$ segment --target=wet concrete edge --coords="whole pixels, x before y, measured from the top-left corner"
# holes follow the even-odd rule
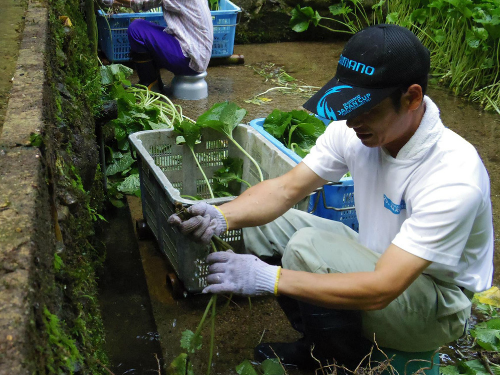
[[[46,230],[51,227],[51,217],[47,199],[48,193],[43,163],[39,148],[29,147],[30,133],[41,133],[44,127],[43,108],[43,94],[46,78],[44,60],[47,44],[48,20],[48,11],[45,5],[37,1],[30,1],[28,7],[25,20],[25,26],[14,76],[14,80],[0,139],[0,354],[0,374],[32,374],[29,354],[31,350],[28,334],[32,311],[32,298],[34,289],[31,283],[31,273],[36,272],[37,268],[34,263],[37,251],[53,243],[49,238],[54,234]]]

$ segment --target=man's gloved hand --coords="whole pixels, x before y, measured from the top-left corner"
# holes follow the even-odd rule
[[[218,236],[226,231],[227,231],[227,223],[225,218],[221,211],[217,208],[204,202],[200,202],[193,205],[186,209],[188,213],[193,216],[187,220],[183,221],[177,214],[173,214],[168,218],[167,222],[172,225],[178,226],[182,234],[192,238],[195,242],[200,242],[204,244],[209,244],[212,237],[214,235]]]
[[[277,294],[277,285],[281,271],[281,267],[270,265],[262,261],[253,255],[247,254],[236,254],[230,250],[208,254],[207,261],[209,265],[209,274],[207,277],[208,286],[204,288],[203,293],[232,293],[245,296],[255,296],[269,294]]]

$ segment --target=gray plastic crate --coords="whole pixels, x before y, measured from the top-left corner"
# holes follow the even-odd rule
[[[143,212],[144,218],[159,244],[160,249],[164,253],[188,292],[200,292],[206,285],[207,266],[204,261],[211,247],[194,243],[181,234],[176,227],[170,226],[167,222],[168,217],[175,212],[175,202],[188,206],[200,201],[183,198],[184,195],[205,197],[204,201],[210,204],[220,205],[235,198],[229,197],[210,199],[206,184],[187,146],[176,144],[177,133],[172,130],[153,130],[134,133],[128,137],[136,153],[139,166]],[[212,177],[214,172],[222,166],[222,160],[229,156],[243,159],[243,179],[254,185],[259,182],[258,172],[253,164],[241,152],[237,147],[222,134],[211,129],[202,129],[202,143],[195,146],[195,152],[208,178]],[[232,132],[235,139],[260,165],[265,179],[277,177],[292,169],[296,164],[254,129],[246,125],[240,125]],[[241,230],[234,230],[224,234],[220,237],[230,243],[237,251],[242,249],[242,239]],[[306,198],[295,207],[306,212],[308,202]],[[243,192],[247,185],[241,184]]]

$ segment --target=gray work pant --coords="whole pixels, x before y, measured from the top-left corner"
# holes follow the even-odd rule
[[[363,246],[357,242],[357,233],[341,223],[321,218],[292,208],[281,217],[266,225],[244,229],[243,234],[246,251],[265,259],[280,258],[283,268],[318,273],[344,273],[373,271],[380,255]],[[470,299],[456,285],[440,281],[428,275],[422,274],[398,297],[384,309],[371,311],[362,311],[363,332],[366,338],[377,343],[381,347],[390,348],[410,352],[420,352],[433,350],[462,336],[471,311]]]

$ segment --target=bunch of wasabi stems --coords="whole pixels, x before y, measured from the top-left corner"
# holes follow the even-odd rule
[[[128,87],[127,91],[135,95],[137,99],[137,105],[144,107],[146,109],[155,108],[159,110],[159,118],[168,128],[173,128],[175,122],[187,121],[193,124],[196,122],[183,114],[181,105],[175,104],[165,95],[150,90],[145,86],[138,84]]]
[[[189,354],[192,353],[201,348],[201,332],[210,311],[211,311],[210,321],[211,325],[211,333],[209,353],[209,358],[207,371],[207,375],[209,375],[211,371],[213,355],[215,331],[215,325],[216,307],[217,295],[213,294],[207,305],[203,315],[194,333],[194,335],[190,330],[184,332],[181,341],[181,346],[186,349],[187,349],[188,353],[182,353],[173,360],[167,371],[168,375],[192,374],[191,363],[190,364]],[[217,236],[213,236],[211,242],[211,247],[214,252],[220,251],[233,250],[233,248],[226,242]],[[180,204],[176,204],[176,212],[183,221],[188,219],[193,216]]]

